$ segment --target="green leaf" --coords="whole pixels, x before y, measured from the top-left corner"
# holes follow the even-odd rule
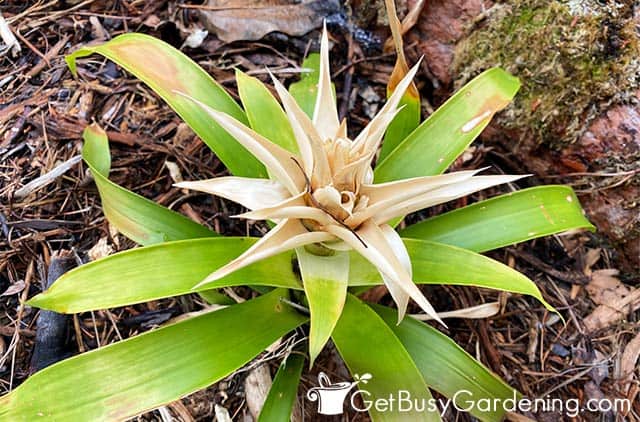
[[[270,390],[258,418],[258,422],[278,422],[289,421],[291,416],[292,410],[297,398],[297,391],[305,360],[304,355],[299,353],[293,352],[283,361],[279,368]]]
[[[549,185],[525,189],[496,197],[431,218],[406,228],[399,233],[404,237],[428,240],[452,245],[479,252],[491,250],[531,239],[575,229],[595,229],[585,217],[578,199],[572,189],[566,186]]]
[[[267,87],[258,79],[247,75],[239,70],[236,70],[236,78],[239,94],[251,127],[256,132],[273,142],[293,153],[298,153],[298,146],[292,129],[288,119],[285,113],[278,102],[273,96]]]
[[[349,294],[341,317],[332,335],[334,343],[354,378],[370,373],[372,377],[367,383],[361,382],[355,387],[360,390],[359,394],[366,403],[380,399],[388,399],[390,394],[397,397],[400,391],[408,392],[413,400],[433,400],[424,379],[407,351],[386,323],[368,306],[354,296]],[[385,410],[371,406],[369,413],[373,421],[440,421],[439,413],[430,410],[399,412],[396,405],[395,411]],[[345,404],[350,406],[350,400],[346,399]]]
[[[388,127],[380,151],[378,160],[381,162],[414,130],[419,126],[421,114],[421,106],[419,97],[416,98],[407,92],[402,98],[398,107],[403,107],[397,114]],[[393,91],[386,96],[389,97]]]
[[[241,109],[224,89],[211,76],[185,55],[165,42],[147,35],[131,33],[120,35],[103,44],[84,47],[67,56],[66,60],[71,71],[76,75],[76,59],[97,53],[113,61],[140,79],[158,94],[194,131],[216,154],[231,172],[237,176],[254,177],[268,177],[264,166],[192,101],[176,93],[181,92],[203,102],[216,110],[224,112],[246,124],[247,120]]]
[[[299,81],[291,84],[289,88],[289,91],[303,111],[312,119],[313,116],[318,89],[320,59],[320,55],[317,53],[312,53],[302,62],[302,68],[310,70],[310,72],[302,73]]]
[[[233,299],[226,295],[221,293],[214,289],[208,289],[210,290],[199,291],[198,293],[206,302],[210,304],[225,305],[231,305],[237,303]]]
[[[460,347],[451,339],[434,328],[412,318],[405,318],[398,326],[397,321],[397,311],[380,305],[371,305],[403,344],[428,384],[433,388],[448,398],[453,399],[459,409],[468,409],[472,415],[483,421],[492,421],[498,422],[502,420],[506,412],[501,406],[487,409],[479,404],[485,399],[507,404],[506,400],[520,397],[519,393],[508,385]],[[470,406],[472,401],[477,406]]]
[[[84,160],[90,168],[101,197],[103,210],[108,220],[122,233],[129,238],[142,245],[148,245],[165,241],[216,236],[214,232],[180,214],[166,208],[121,187],[107,179],[110,168],[110,157],[108,141],[106,134],[96,123],[86,127],[83,133],[84,143],[82,154]]]
[[[521,273],[495,260],[468,250],[435,242],[413,239],[403,239],[411,260],[413,271],[413,281],[418,284],[434,284],[472,286],[494,289],[533,296],[538,300],[548,309],[555,313],[555,309],[544,300],[535,283]],[[367,261],[356,253],[351,253],[349,286],[365,286],[382,284],[382,280],[376,269]]]
[[[310,326],[309,343],[310,365],[312,367],[316,358],[323,349],[340,317],[346,298],[349,273],[349,252],[335,251],[330,255],[324,256],[314,255],[303,247],[296,250],[304,288],[310,309]]]
[[[194,292],[193,287],[214,271],[238,256],[258,240],[253,238],[220,237],[171,242],[124,251],[84,265],[67,272],[46,291],[29,300],[30,305],[65,313],[74,313],[134,304]],[[292,268],[292,253],[286,253],[263,260],[239,270],[220,280],[224,287],[234,285],[278,285],[288,288],[302,288]],[[211,284],[197,290],[211,290]]]
[[[281,301],[280,297],[286,297],[286,291],[277,290],[272,293],[244,303],[213,312],[206,313],[57,363],[35,374],[9,394],[0,399],[0,420],[13,421],[54,420],[74,421],[85,420],[124,420],[143,412],[171,402],[205,387],[227,376],[245,364],[280,337],[302,324],[306,319]]]
[[[485,71],[462,88],[448,100],[392,151],[375,169],[375,182],[379,183],[414,177],[440,174],[446,170],[449,166],[484,129],[494,114],[508,105],[520,87],[519,80],[498,67]]]

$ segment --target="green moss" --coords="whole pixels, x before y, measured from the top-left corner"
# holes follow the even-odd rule
[[[461,86],[480,72],[492,66],[500,66],[520,77],[523,86],[515,101],[500,117],[500,122],[508,128],[515,129],[524,134],[534,133],[540,141],[558,147],[575,141],[586,129],[589,123],[605,109],[614,104],[633,101],[640,82],[640,45],[632,8],[628,1],[609,1],[605,6],[596,0],[512,0],[497,3],[457,47],[454,64],[456,87]]]

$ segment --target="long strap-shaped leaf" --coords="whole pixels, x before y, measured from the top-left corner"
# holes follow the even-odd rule
[[[215,233],[182,215],[121,187],[112,182],[108,178],[111,163],[107,135],[96,123],[87,127],[83,133],[84,143],[82,155],[93,175],[101,197],[103,210],[108,220],[122,233],[139,244],[148,245],[165,241],[216,236]]]
[[[238,87],[238,92],[245,110],[250,126],[254,131],[289,151],[294,153],[298,153],[298,148],[291,125],[285,113],[280,105],[268,89],[261,81],[236,69],[236,79]]]
[[[247,238],[217,237],[213,238],[171,242],[124,251],[84,265],[66,273],[47,290],[29,301],[30,305],[66,313],[73,313],[121,306],[194,292],[193,288],[209,274],[234,259],[255,243],[257,239]],[[221,280],[230,285],[278,285],[288,288],[302,288],[292,268],[291,253],[270,257],[233,273]],[[206,286],[202,290],[211,288]]]
[[[413,177],[441,174],[483,130],[495,113],[505,107],[512,99],[520,87],[519,80],[498,67],[484,72],[462,88],[439,108],[378,164],[375,170],[375,182],[379,183]]]
[[[473,286],[505,291],[533,296],[538,300],[548,309],[555,312],[554,308],[545,301],[535,283],[521,273],[495,260],[468,250],[434,242],[412,239],[403,239],[410,256],[413,270],[413,281],[419,284],[433,284]],[[352,252],[349,281],[351,286],[367,286],[381,284],[380,275],[364,258]]]
[[[471,414],[483,421],[499,422],[504,418],[505,410],[500,406],[478,406],[479,403],[509,403],[505,400],[519,398],[519,393],[505,383],[460,347],[451,339],[434,328],[412,318],[405,318],[401,323],[397,325],[397,310],[378,305],[370,305],[385,322],[403,344],[429,385],[448,398],[453,399],[459,409],[468,409]]]
[[[120,306],[188,293],[207,275],[248,249],[257,239],[229,237],[191,240],[166,243],[125,251],[85,265],[66,273],[49,290],[29,300],[31,305],[62,312],[79,312]],[[531,295],[546,304],[535,284],[524,275],[501,263],[476,253],[449,245],[414,239],[404,239],[413,267],[413,279],[416,283],[470,285]],[[291,253],[285,253],[257,262],[205,287],[216,288],[250,284],[298,289],[303,288],[293,270]],[[382,284],[382,280],[377,270],[358,254],[351,253],[349,272],[349,286],[370,286]]]
[[[336,251],[332,255],[324,256],[314,255],[303,247],[296,250],[305,293],[310,307],[310,325],[309,344],[310,366],[312,366],[316,358],[322,350],[329,339],[334,328],[342,312],[346,298],[349,274],[349,253],[345,251]]]
[[[491,250],[531,239],[575,229],[595,229],[585,217],[577,197],[570,187],[564,186],[549,185],[526,189],[496,197],[434,217],[401,230],[402,237],[428,240],[457,246],[479,252]]]
[[[297,398],[297,391],[305,359],[303,354],[293,352],[283,361],[279,368],[277,373],[258,418],[258,422],[285,422],[290,420],[292,410]]]
[[[40,420],[73,421],[124,420],[135,415],[170,402],[205,387],[226,376],[249,361],[277,339],[302,324],[306,319],[280,301],[287,293],[282,290],[277,290],[253,300],[218,311],[194,317],[60,362],[37,373],[12,392],[0,399],[0,421],[29,421]]]
[[[425,381],[408,352],[386,323],[368,306],[349,293],[341,318],[332,335],[333,341],[353,376],[370,373],[372,377],[366,384],[362,383],[353,388],[363,390],[360,394],[365,403],[370,403],[378,399],[388,399],[391,394],[397,399],[401,390],[419,403],[433,400]],[[397,406],[392,410],[370,406],[369,413],[373,421],[440,421],[439,414],[429,409],[419,410],[415,408],[405,412],[399,412]],[[351,405],[351,400],[345,400],[345,405]]]
[[[227,113],[243,123],[247,122],[245,115],[228,93],[201,68],[187,56],[163,41],[147,35],[134,33],[121,35],[106,43],[94,46],[85,46],[65,58],[72,72],[76,74],[76,59],[96,53],[100,54],[121,66],[145,83],[167,102],[167,103],[218,156],[225,165],[234,175],[250,177],[268,177],[264,166],[195,104],[176,92],[187,94],[217,110]]]

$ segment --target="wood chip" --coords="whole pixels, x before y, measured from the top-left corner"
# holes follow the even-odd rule
[[[102,237],[88,252],[89,257],[93,261],[103,258],[113,253],[114,251],[113,247],[108,243],[108,239],[106,237]]]
[[[270,372],[267,364],[263,364],[250,371],[244,382],[245,398],[250,412],[254,419],[256,420],[263,406],[272,383]]]
[[[216,404],[214,408],[215,414],[215,418],[216,422],[232,422],[232,420],[227,409],[220,405]]]

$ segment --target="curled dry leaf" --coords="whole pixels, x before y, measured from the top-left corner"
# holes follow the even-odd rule
[[[586,287],[592,300],[599,306],[589,315],[583,321],[587,332],[591,332],[599,329],[604,328],[617,321],[624,318],[629,313],[640,308],[640,288],[633,289],[623,284],[616,276],[619,272],[615,269],[595,270],[592,275],[592,280]]]
[[[591,280],[586,287],[592,301],[598,305],[606,305],[613,306],[623,298],[629,294],[629,287],[625,286],[616,276],[620,272],[616,269],[605,269],[593,271]]]
[[[9,296],[23,291],[25,287],[25,282],[24,280],[20,280],[12,284],[1,294],[0,293],[0,297]]]
[[[301,36],[312,30],[320,27],[324,18],[340,11],[340,2],[333,0],[306,0],[302,1],[288,0],[270,0],[266,1],[250,0],[209,0],[206,6],[201,13],[203,22],[207,28],[225,42],[231,42],[241,40],[257,40],[274,31],[282,32],[292,36]]]

